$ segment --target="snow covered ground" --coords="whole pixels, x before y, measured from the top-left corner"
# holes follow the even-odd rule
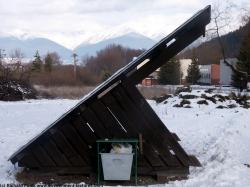
[[[32,138],[37,134],[41,132],[46,127],[75,104],[75,103],[79,101],[73,100],[26,100],[28,101],[12,102],[0,102],[0,184],[9,183],[17,183],[14,176],[18,169],[13,166],[11,162],[7,161],[11,154],[15,152],[19,147],[25,144]]]
[[[177,181],[166,184],[167,187],[184,186],[224,186],[228,187],[231,186],[250,187],[250,154],[250,109],[245,109],[238,106],[231,109],[217,109],[216,106],[221,105],[235,104],[235,101],[227,101],[223,103],[218,102],[217,105],[208,100],[209,105],[198,105],[197,101],[202,99],[190,99],[192,108],[177,108],[172,106],[181,102],[178,97],[168,98],[166,105],[162,103],[158,104],[153,101],[149,101],[150,104],[169,129],[177,134],[181,140],[181,144],[188,153],[194,155],[199,159],[203,166],[199,168],[191,168],[191,173],[188,180]],[[0,102],[0,184],[7,183],[16,183],[15,174],[19,169],[15,167],[7,160],[12,153],[16,151],[19,146],[23,145],[29,140],[71,107],[79,101],[75,100],[29,100],[20,102]],[[202,94],[196,91],[196,95]]]

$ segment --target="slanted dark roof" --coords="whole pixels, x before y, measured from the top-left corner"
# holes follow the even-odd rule
[[[176,137],[165,126],[151,108],[139,92],[136,87],[139,82],[165,63],[200,36],[205,34],[205,27],[210,21],[210,6],[207,6],[192,17],[170,34],[123,68],[119,70],[107,80],[87,95],[75,106],[63,115],[33,139],[17,151],[9,158],[13,164],[18,162],[19,166],[30,168],[84,167],[94,169],[95,141],[100,138],[137,138],[140,133],[145,141],[144,146],[145,153],[142,157],[144,167],[154,169],[159,166],[167,168],[171,166],[186,167],[190,165],[198,165],[186,153],[178,143]]]

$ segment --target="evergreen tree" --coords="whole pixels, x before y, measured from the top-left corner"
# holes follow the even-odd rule
[[[102,77],[103,81],[104,81],[108,79],[111,75],[109,72],[105,71],[103,71],[103,79]]]
[[[192,62],[192,63],[188,66],[187,75],[186,79],[188,83],[192,84],[196,84],[199,79],[201,78],[200,71],[198,64],[198,60],[194,50],[193,49]]]
[[[32,63],[32,70],[38,72],[40,72],[42,69],[42,61],[38,51],[37,49],[35,56],[34,54],[34,59]]]
[[[44,61],[44,70],[47,72],[51,72],[52,70],[53,60],[50,54],[49,53],[45,56]]]
[[[241,46],[239,54],[237,58],[238,60],[235,67],[237,71],[233,72],[232,77],[232,82],[233,86],[234,86],[241,89],[242,91],[245,87],[246,89],[247,82],[250,82],[250,76],[249,78],[250,72],[250,29],[248,29],[248,31],[245,36]]]
[[[180,70],[180,62],[176,58],[172,58],[165,64],[161,67],[159,72],[158,75],[158,80],[160,84],[165,84],[176,85],[180,83],[180,77],[181,79]]]

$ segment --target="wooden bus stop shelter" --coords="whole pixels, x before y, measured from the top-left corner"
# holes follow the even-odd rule
[[[107,80],[87,95],[77,104],[29,142],[14,153],[9,159],[13,164],[18,163],[18,166],[41,172],[48,171],[54,172],[60,174],[96,174],[97,163],[96,154],[96,140],[108,138],[122,139],[142,137],[141,148],[138,157],[138,175],[173,176],[180,176],[187,175],[189,171],[189,166],[200,166],[199,161],[193,156],[188,155],[178,142],[180,138],[175,134],[170,132],[153,110],[135,86],[142,80],[177,54],[191,43],[201,36],[205,34],[205,27],[210,22],[211,10],[210,5],[201,10],[170,34],[144,53],[124,67],[119,70]]]

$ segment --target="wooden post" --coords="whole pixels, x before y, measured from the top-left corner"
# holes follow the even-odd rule
[[[143,140],[141,132],[139,135],[139,144],[140,154],[143,155]]]

